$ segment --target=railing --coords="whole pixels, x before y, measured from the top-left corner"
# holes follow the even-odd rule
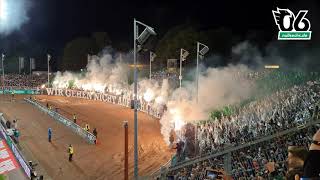
[[[32,95],[35,94],[39,94],[39,92],[38,88],[34,87],[17,86],[6,86],[4,87],[0,86],[0,94],[11,94],[13,92],[16,94],[28,94]]]
[[[171,158],[168,162],[163,165],[158,169],[152,172],[150,176],[152,177],[156,177],[161,175],[161,171],[164,169],[168,169],[171,164]]]
[[[0,117],[1,119],[0,128],[1,136],[6,140],[8,145],[12,151],[14,155],[23,169],[27,177],[31,178],[31,169],[33,169],[29,166],[28,161],[27,162],[18,148],[13,142],[14,142],[10,136],[7,132],[4,126],[3,125],[6,121],[2,115],[1,113]]]
[[[308,120],[307,120],[305,124],[294,127],[274,134],[267,136],[261,138],[235,147],[234,146],[230,146],[222,149],[222,151],[204,156],[200,157],[199,156],[189,160],[184,161],[177,165],[173,167],[170,167],[166,169],[166,173],[180,169],[203,161],[227,154],[228,153],[236,151],[256,144],[274,139],[291,133],[296,132],[309,127],[320,123],[320,119],[314,120],[310,119]],[[155,177],[161,175],[162,171],[162,169],[161,168],[151,174],[151,177]]]
[[[88,143],[93,144],[95,144],[96,138],[93,134],[83,129],[82,127],[75,123],[70,120],[69,119],[54,111],[50,110],[44,106],[39,103],[28,98],[24,98],[25,101],[33,105],[42,111],[46,113],[50,116],[55,120],[63,124],[64,125],[69,128],[78,135],[85,139]]]

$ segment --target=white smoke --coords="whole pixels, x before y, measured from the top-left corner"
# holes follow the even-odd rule
[[[60,88],[71,88],[68,86],[73,85],[73,88],[99,92],[110,92],[119,95],[124,94],[129,96],[133,94],[132,92],[133,88],[133,84],[130,85],[128,81],[129,70],[129,65],[125,62],[130,62],[131,56],[129,55],[121,55],[121,60],[119,55],[113,56],[110,51],[106,51],[98,56],[92,57],[87,65],[86,72],[85,74],[70,72],[67,71],[62,73],[58,72],[53,81],[53,87]],[[143,99],[147,102],[153,102],[151,106],[155,108],[162,105],[166,103],[171,90],[169,86],[168,80],[164,79],[163,82],[158,82],[152,79],[148,79],[140,79],[138,83],[138,95],[139,99]]]
[[[109,53],[104,53],[99,56],[95,56],[91,58],[88,64],[87,63],[86,73],[82,74],[83,73],[65,72],[58,72],[53,81],[53,87],[60,88],[68,88],[70,84],[74,87],[73,88],[88,90],[89,91],[104,92],[107,90],[117,93],[122,88],[128,88],[128,75],[127,77],[128,70],[128,66],[124,63],[119,61],[119,56],[114,57]],[[116,61],[116,63],[113,62]]]
[[[202,120],[206,120],[209,118],[209,114],[213,109],[217,109],[227,105],[239,103],[250,96],[254,89],[254,84],[248,79],[242,77],[241,75],[246,74],[252,71],[243,65],[237,65],[235,66],[231,65],[223,68],[208,68],[199,76],[199,89],[198,104],[195,99],[197,95],[195,89],[196,85],[195,82],[187,82],[185,88],[175,90],[172,95],[169,101],[167,102],[168,110],[164,115],[160,121],[161,125],[161,132],[163,135],[166,142],[169,143],[169,137],[172,129],[179,131],[184,124],[189,123],[195,123]]]
[[[21,26],[29,20],[28,13],[29,10],[31,6],[30,1],[24,0],[0,0],[0,34],[7,35],[16,30],[20,29]]]
[[[196,85],[194,81],[183,81],[183,88],[174,89],[170,87],[167,78],[160,82],[147,78],[143,79],[139,79],[138,86],[138,98],[143,99],[155,108],[163,108],[163,104],[167,106],[167,110],[160,119],[161,127],[161,132],[164,137],[165,142],[169,143],[170,132],[174,129],[177,133],[186,123],[195,123],[202,120],[207,120],[211,111],[227,105],[232,105],[240,102],[245,99],[249,98],[252,93],[255,89],[254,83],[242,75],[252,73],[251,69],[244,65],[228,65],[230,66],[219,68],[203,68],[202,72],[199,77],[199,94],[197,103]],[[62,73],[58,73],[53,82],[53,87],[66,88],[72,79],[76,88],[92,91],[96,91],[103,92],[108,91],[117,94],[124,94],[129,96],[133,96],[133,84],[128,85],[128,75],[131,76],[134,74],[129,74],[129,65],[123,62],[130,62],[133,57],[126,55],[124,61],[120,61],[118,56],[113,56],[106,52],[101,55],[94,58],[87,66],[87,72],[82,75],[69,72]],[[232,50],[243,59],[256,59],[260,62],[262,57],[258,52],[247,43],[243,43]]]

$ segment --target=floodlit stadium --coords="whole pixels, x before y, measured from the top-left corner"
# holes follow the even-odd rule
[[[162,2],[147,3],[136,1],[99,2],[75,1],[71,3],[60,0],[52,2],[36,2],[32,0],[0,0],[0,142],[0,179],[13,180],[27,179],[70,180],[76,179],[91,180],[145,179],[164,180],[224,180],[320,179],[319,157],[320,147],[320,92],[319,29],[316,24],[318,17],[316,12],[320,5],[316,2],[305,3],[303,7],[296,3],[280,2],[238,3],[214,2],[216,7],[208,6],[212,2],[204,1],[194,4],[172,2],[169,6]]]

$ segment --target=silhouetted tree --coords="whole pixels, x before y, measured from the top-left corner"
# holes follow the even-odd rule
[[[78,70],[85,67],[87,63],[87,54],[96,54],[98,50],[97,43],[96,45],[95,39],[91,38],[82,37],[75,39],[68,43],[67,44],[64,49],[63,55],[62,68],[64,70]]]

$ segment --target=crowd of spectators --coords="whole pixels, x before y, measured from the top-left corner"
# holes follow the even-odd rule
[[[303,160],[304,162],[308,147],[311,144],[313,135],[320,127],[315,125],[283,136],[259,143],[231,152],[232,156],[231,160],[232,170],[229,175],[234,179],[252,180],[253,179],[277,179],[279,180],[287,178],[288,180],[292,179],[292,169],[300,168],[300,171],[293,173],[303,174],[303,163],[299,166],[297,166],[297,162],[293,162],[288,159],[288,154],[301,151],[305,153]],[[175,171],[170,172],[167,176],[171,176],[175,179],[186,180],[194,180],[207,179],[207,173],[209,169],[219,171],[223,170],[224,166],[223,167],[224,157],[222,156],[218,156],[213,158],[202,161]]]
[[[197,131],[198,146],[201,154],[213,153],[226,145],[238,145],[278,131],[284,130],[294,126],[302,125],[313,116],[313,110],[319,106],[320,98],[320,84],[317,80],[313,82],[308,82],[306,85],[296,86],[287,90],[279,91],[270,96],[268,96],[260,100],[252,102],[240,109],[235,114],[228,117],[222,115],[222,118],[210,121],[198,126]]]
[[[176,73],[172,73],[165,70],[161,70],[159,71],[153,72],[151,76],[151,78],[159,82],[159,83],[163,83],[161,82],[165,79],[168,79],[169,83],[172,87],[178,87],[179,79],[179,75]]]
[[[24,89],[28,89],[32,88],[41,87],[42,85],[47,83],[47,76],[45,75],[31,75],[13,74],[5,74],[4,77],[4,83],[5,87],[18,87]],[[3,83],[3,81],[1,77],[1,86]]]
[[[234,147],[248,143],[263,137],[272,135],[294,127],[302,126],[310,120],[314,118],[319,118],[320,94],[320,81],[310,81],[303,85],[295,86],[286,90],[280,90],[271,95],[250,103],[238,109],[233,115],[227,116],[221,116],[221,118],[206,122],[198,126],[196,130],[197,142],[195,146],[199,148],[197,155],[213,154],[229,147]],[[298,133],[284,136],[232,152],[232,177],[236,179],[282,179],[287,175],[288,167],[287,162],[288,152],[287,150],[289,146],[297,146],[306,147],[310,144],[312,135],[319,127],[314,127],[303,130]],[[199,163],[172,173],[178,179],[203,179],[206,175],[207,169],[221,169],[223,164],[223,158],[216,157],[216,158]],[[203,165],[205,162],[211,164],[208,166]]]

